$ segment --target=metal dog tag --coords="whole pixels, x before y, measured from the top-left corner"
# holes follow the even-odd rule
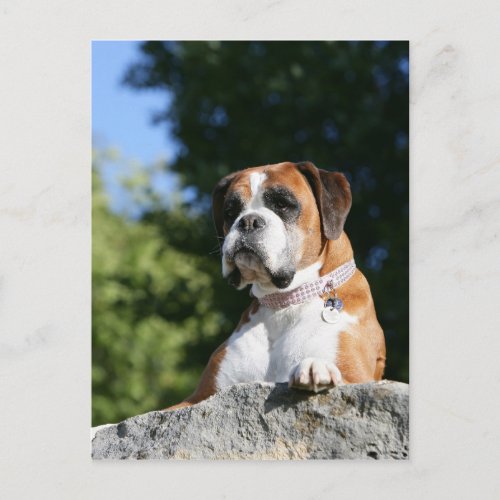
[[[327,307],[323,309],[322,314],[322,319],[326,322],[332,324],[337,323],[340,317],[340,313],[338,309],[332,308]]]

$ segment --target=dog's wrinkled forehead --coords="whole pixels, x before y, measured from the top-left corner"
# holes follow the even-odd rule
[[[231,199],[230,195],[238,195],[243,203],[247,204],[262,199],[263,195],[268,191],[277,189],[281,186],[296,195],[305,200],[305,195],[309,195],[310,200],[314,201],[312,192],[307,182],[301,174],[295,169],[293,164],[287,162],[284,163],[260,167],[250,168],[240,172],[233,179],[228,189],[226,198]]]
[[[234,215],[249,207],[255,209],[259,202],[280,215],[279,205],[283,203],[294,209],[297,217],[293,220],[309,233],[312,231],[319,232],[326,238],[332,240],[339,238],[351,205],[351,194],[348,181],[341,173],[322,170],[317,168],[310,162],[293,163],[285,162],[277,164],[250,168],[229,175],[220,180],[214,189],[212,197],[213,216],[218,237],[222,240],[234,221]],[[317,228],[316,220],[319,212],[321,228]]]

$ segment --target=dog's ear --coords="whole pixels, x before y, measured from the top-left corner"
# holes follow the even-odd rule
[[[352,198],[349,183],[344,175],[338,172],[331,172],[320,169],[310,162],[302,162],[297,164],[297,168],[305,177],[309,183],[313,191],[320,215],[323,232],[327,239],[334,240],[339,238],[343,230],[344,224],[352,204]]]
[[[222,246],[222,241],[224,237],[224,201],[228,188],[236,174],[237,173],[231,173],[220,180],[213,189],[212,196],[212,213],[217,235],[220,243]]]

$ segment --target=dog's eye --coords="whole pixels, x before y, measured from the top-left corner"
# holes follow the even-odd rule
[[[236,218],[239,212],[237,208],[238,207],[228,206],[224,208],[224,214],[227,219],[232,220]]]
[[[276,209],[282,211],[286,210],[290,208],[290,204],[287,200],[283,199],[279,199],[274,202],[274,205]]]
[[[238,195],[232,194],[225,200],[224,207],[224,217],[228,223],[234,221],[242,210],[243,206],[242,201]]]
[[[229,218],[230,218],[234,217],[235,213],[233,212],[235,211],[230,208],[226,208],[224,211],[224,215]]]
[[[291,191],[285,188],[280,186],[276,187],[273,187],[265,191],[263,195],[266,207],[273,211],[285,222],[290,222],[298,217],[300,213],[300,207],[299,203]]]

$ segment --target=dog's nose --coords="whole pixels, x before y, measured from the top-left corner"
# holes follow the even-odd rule
[[[264,228],[266,224],[265,220],[260,216],[256,214],[247,214],[241,218],[238,224],[239,229],[245,232],[249,232]]]

